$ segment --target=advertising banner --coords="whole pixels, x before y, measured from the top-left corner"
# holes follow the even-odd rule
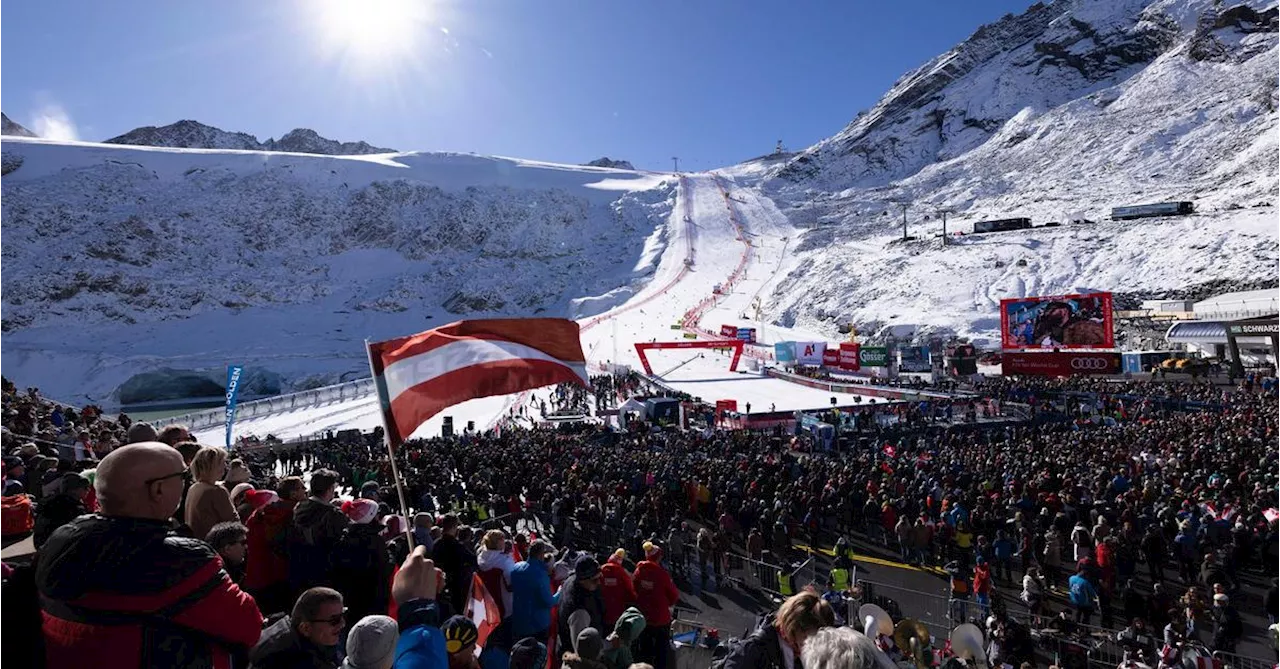
[[[862,347],[859,352],[859,362],[861,367],[885,367],[889,366],[888,348],[884,347]]]
[[[826,342],[795,342],[795,355],[797,364],[808,366],[820,366],[823,361],[823,355],[826,348]]]
[[[927,372],[931,371],[931,365],[929,348],[926,346],[905,346],[900,348],[900,371],[907,372]]]
[[[225,398],[225,436],[226,448],[230,449],[232,445],[232,432],[234,422],[239,383],[243,370],[243,366],[227,366],[227,382]]]
[[[1011,375],[1060,376],[1121,374],[1121,355],[1117,353],[1103,352],[1005,352],[1001,358],[1002,374]]]
[[[1000,306],[1003,349],[1038,348],[1090,348],[1107,349],[1115,347],[1112,317],[1112,294],[1107,292],[1005,299]]]
[[[775,358],[778,363],[795,363],[796,359],[795,352],[795,342],[779,342],[774,345],[775,353]]]
[[[858,371],[860,368],[859,356],[860,344],[846,342],[840,344],[839,353],[839,365],[840,369],[848,371]]]
[[[731,325],[722,325],[720,329],[720,335],[724,337],[736,337],[738,332],[737,326]]]
[[[752,343],[756,342],[756,328],[736,328],[735,333],[734,333],[737,339]]]
[[[823,353],[823,366],[831,368],[835,368],[839,366],[840,356],[840,351],[837,349],[826,348]]]

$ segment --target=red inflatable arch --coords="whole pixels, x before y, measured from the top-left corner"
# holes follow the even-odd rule
[[[664,342],[639,342],[635,344],[636,350],[646,374],[653,375],[651,367],[646,355],[646,351],[656,349],[721,348],[733,348],[733,356],[730,363],[729,371],[737,371],[738,364],[743,352],[744,344],[742,340],[732,340],[688,341]]]

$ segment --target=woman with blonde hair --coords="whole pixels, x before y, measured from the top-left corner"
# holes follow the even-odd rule
[[[489,530],[483,536],[481,546],[477,554],[477,573],[493,598],[499,609],[501,615],[504,619],[512,613],[511,574],[516,565],[505,533],[501,530]]]
[[[224,522],[239,522],[240,518],[231,501],[229,490],[217,483],[226,473],[227,451],[220,447],[203,446],[197,453],[190,464],[190,473],[194,482],[187,494],[185,509],[185,522],[191,529],[193,536],[204,538],[215,525]]]

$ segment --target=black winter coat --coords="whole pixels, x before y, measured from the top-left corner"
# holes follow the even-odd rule
[[[713,666],[717,669],[785,669],[781,648],[782,640],[776,628],[774,615],[770,614],[753,633],[734,645],[721,663]]]

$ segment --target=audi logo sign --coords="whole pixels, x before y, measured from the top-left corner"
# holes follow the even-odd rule
[[[1007,375],[1025,375],[1058,376],[1119,374],[1122,366],[1119,353],[1079,352],[1045,352],[1006,352],[1002,357],[1002,372]]]

